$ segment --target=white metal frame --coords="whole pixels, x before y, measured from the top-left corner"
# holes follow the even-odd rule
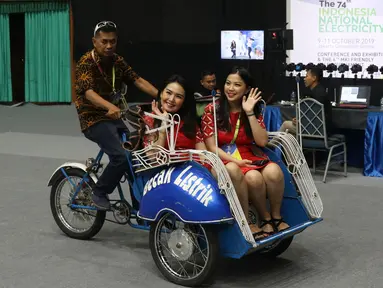
[[[313,178],[308,165],[306,161],[302,150],[296,138],[291,134],[284,132],[269,132],[268,135],[273,141],[268,144],[269,145],[279,149],[285,159],[287,168],[295,181],[297,187],[302,197],[302,201],[310,217],[314,219],[320,218],[323,212],[323,204]]]
[[[295,107],[296,105],[296,116],[297,120],[296,131],[297,129],[296,138],[297,136],[299,146],[302,148],[302,143],[301,126],[300,107],[301,96],[300,95],[300,78],[297,74],[296,78],[297,90],[297,101]]]

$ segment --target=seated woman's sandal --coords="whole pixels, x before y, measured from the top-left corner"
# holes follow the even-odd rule
[[[270,225],[272,227],[273,231],[267,232],[268,231],[263,231],[263,233],[264,233],[268,236],[269,236],[275,233],[276,232],[275,230],[275,226],[273,220],[274,219],[269,219],[271,220],[261,220],[260,227],[261,229],[267,225]]]
[[[265,231],[263,232],[269,236],[275,233],[281,232],[288,229],[289,227],[289,225],[282,219],[284,218],[276,219],[273,218],[269,220],[262,220],[261,223],[260,228],[262,228],[267,225],[271,225],[273,229],[273,231],[271,232],[267,232]],[[288,227],[284,229],[280,230],[278,228],[282,223],[286,224]]]
[[[281,219],[272,219],[273,225],[276,233],[281,232],[288,229],[289,227],[288,223],[287,223],[282,219],[284,218],[279,218]],[[286,224],[288,227],[284,229],[280,230],[278,228],[282,223]]]
[[[257,232],[255,232],[255,230],[256,226],[252,223],[250,223],[252,222],[248,223],[253,236],[255,240],[260,240],[268,236],[265,232],[261,230]]]

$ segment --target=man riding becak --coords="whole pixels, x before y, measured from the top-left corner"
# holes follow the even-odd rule
[[[93,44],[94,48],[81,57],[76,66],[76,77],[75,81],[76,99],[75,103],[79,118],[82,132],[84,133],[85,137],[94,142],[109,156],[109,163],[99,179],[93,192],[92,199],[97,208],[108,210],[110,205],[107,195],[112,193],[122,177],[129,167],[127,161],[126,154],[121,144],[120,138],[121,132],[129,133],[129,131],[124,123],[121,119],[121,111],[118,105],[121,98],[121,87],[123,83],[133,83],[139,89],[155,98],[158,93],[157,89],[151,84],[136,73],[125,61],[123,57],[115,53],[117,42],[117,29],[116,24],[110,21],[104,21],[97,24],[94,30]]]

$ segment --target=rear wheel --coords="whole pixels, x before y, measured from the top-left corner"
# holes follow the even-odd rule
[[[176,284],[189,287],[201,286],[203,284],[208,284],[214,274],[219,252],[218,241],[217,234],[212,231],[211,227],[205,225],[193,224],[187,224],[176,220],[176,217],[172,214],[164,214],[158,222],[153,223],[151,227],[149,243],[152,256],[158,268],[165,277],[170,281]]]
[[[66,172],[70,180],[68,180],[61,172],[61,175],[55,179],[51,189],[50,202],[51,209],[55,222],[64,233],[70,237],[76,239],[87,240],[95,236],[101,229],[104,223],[106,215],[106,211],[83,209],[74,209],[70,207],[71,201],[76,190],[84,176],[85,172],[79,169],[69,168]],[[88,182],[84,182],[74,201],[75,204],[85,206],[93,206],[93,201],[91,200],[92,192],[92,188],[95,184],[89,176]]]
[[[292,236],[289,237],[281,240],[279,240],[261,250],[260,253],[264,256],[268,257],[273,258],[277,257],[283,253],[288,249],[292,242],[294,237]]]

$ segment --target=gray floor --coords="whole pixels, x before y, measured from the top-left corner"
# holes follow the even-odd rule
[[[52,218],[49,205],[49,190],[46,183],[55,168],[67,160],[82,160],[97,153],[97,147],[80,135],[74,106],[56,107],[41,107],[27,105],[19,108],[0,107],[0,175],[1,187],[0,216],[0,287],[69,288],[91,287],[95,288],[150,287],[162,288],[175,287],[163,279],[152,261],[148,247],[147,232],[136,231],[126,226],[107,224],[93,241],[78,241],[67,238],[59,231]],[[316,182],[324,203],[324,221],[310,228],[298,236],[286,253],[275,261],[270,262],[250,256],[239,261],[225,261],[220,264],[215,287],[319,287],[382,287],[383,273],[382,227],[383,209],[383,179],[363,177],[360,172],[350,173],[348,178],[330,176],[326,184]],[[316,179],[322,179],[319,174]]]

